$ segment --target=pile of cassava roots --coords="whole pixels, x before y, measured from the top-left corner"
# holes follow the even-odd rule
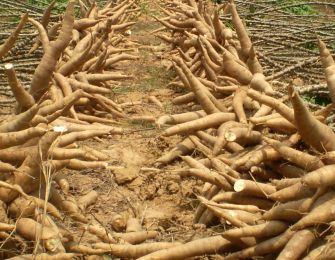
[[[163,26],[155,32],[157,36],[171,45],[172,68],[178,76],[170,83],[170,87],[183,89],[185,93],[173,99],[172,103],[185,109],[185,113],[161,116],[155,123],[163,130],[162,136],[183,135],[184,139],[172,150],[157,160],[160,165],[170,164],[173,160],[181,158],[188,166],[176,171],[183,177],[199,179],[204,182],[202,193],[197,195],[199,203],[194,216],[194,222],[208,226],[220,224],[225,231],[215,236],[195,240],[176,247],[155,252],[140,259],[183,259],[203,255],[215,255],[216,259],[299,259],[333,259],[335,255],[334,239],[335,217],[335,133],[325,122],[332,112],[335,104],[335,65],[332,55],[321,38],[314,38],[319,45],[320,57],[332,103],[313,112],[300,96],[299,91],[289,80],[278,85],[267,80],[250,37],[233,0],[216,7],[205,1],[169,1],[162,6],[165,18],[154,17]],[[231,16],[233,28],[224,24],[219,18],[222,14]]]
[[[121,216],[111,216],[112,231],[87,218],[86,210],[99,196],[94,190],[77,199],[69,192],[70,185],[63,170],[112,169],[108,155],[79,142],[93,137],[97,140],[113,135],[127,134],[127,130],[117,125],[118,119],[129,118],[122,109],[130,104],[118,104],[113,97],[111,85],[133,78],[122,73],[114,66],[120,61],[139,59],[133,52],[136,44],[128,39],[129,29],[135,22],[129,21],[138,15],[140,8],[134,0],[108,1],[102,8],[90,0],[69,0],[66,10],[59,22],[49,24],[51,11],[56,1],[52,1],[39,21],[23,14],[19,23],[7,40],[0,47],[0,60],[4,59],[14,45],[20,32],[28,24],[33,25],[38,33],[29,53],[42,49],[43,55],[33,75],[29,86],[23,86],[16,75],[14,63],[6,63],[3,68],[10,88],[16,100],[15,114],[0,122],[0,246],[2,259],[79,259],[91,255],[108,255],[123,259],[188,259],[194,257],[208,257],[218,259],[333,259],[335,255],[335,189],[335,134],[326,122],[332,117],[335,101],[335,61],[321,38],[316,38],[320,51],[320,57],[332,104],[312,110],[299,95],[299,89],[290,82],[273,82],[265,75],[244,23],[240,18],[233,0],[216,6],[208,1],[165,1],[160,4],[165,17],[153,17],[163,26],[155,31],[156,36],[171,45],[171,70],[175,71],[177,77],[169,84],[170,88],[183,89],[183,94],[173,99],[172,103],[186,112],[178,114],[160,116],[155,122],[160,135],[167,137],[180,134],[184,138],[176,147],[156,160],[155,166],[162,168],[176,160],[183,160],[185,167],[174,171],[184,178],[200,179],[204,184],[201,193],[196,195],[198,202],[193,222],[209,227],[220,224],[224,231],[216,235],[186,242],[154,242],[159,232],[150,230],[143,230],[139,219],[130,217],[127,221]],[[81,237],[75,235],[62,224],[64,218],[71,218],[73,228],[83,233]],[[219,19],[222,14],[231,16],[233,27],[229,27]],[[75,15],[75,7],[78,3],[80,12]]]
[[[90,1],[79,1],[79,15],[75,13],[78,1],[69,0],[65,12],[59,22],[49,23],[52,8],[57,1],[52,1],[39,21],[23,14],[19,23],[10,36],[0,47],[0,60],[4,59],[14,45],[22,29],[29,24],[35,26],[38,36],[32,44],[31,53],[40,47],[43,51],[43,55],[33,75],[29,86],[25,86],[19,81],[15,71],[15,63],[6,63],[3,68],[11,90],[16,100],[15,115],[10,115],[0,123],[0,243],[1,259],[79,259],[84,255],[111,255],[122,258],[137,258],[155,251],[178,245],[180,243],[166,242],[141,243],[157,236],[158,231],[144,231],[138,218],[125,219],[117,214],[111,217],[110,223],[115,230],[110,232],[96,221],[88,220],[86,212],[87,207],[96,201],[98,193],[93,190],[77,199],[68,191],[76,183],[69,184],[64,168],[74,171],[86,169],[109,169],[109,155],[79,142],[91,138],[100,139],[112,135],[125,133],[126,129],[117,126],[116,121],[120,118],[126,118],[123,108],[130,105],[125,103],[119,104],[113,98],[112,86],[132,77],[121,73],[115,65],[121,61],[139,59],[133,52],[137,44],[126,38],[130,33],[129,28],[135,23],[128,20],[136,18],[140,9],[134,1],[109,1],[102,8]],[[72,232],[64,224],[64,219],[71,219]]]

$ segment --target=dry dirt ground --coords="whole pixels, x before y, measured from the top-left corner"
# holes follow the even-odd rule
[[[160,136],[161,130],[157,129],[154,124],[142,121],[134,122],[124,120],[119,123],[124,127],[129,129],[129,133],[121,136],[113,136],[109,139],[95,140],[83,143],[108,154],[111,159],[111,165],[120,166],[125,166],[125,169],[116,171],[104,170],[69,171],[69,180],[72,185],[71,193],[75,196],[80,196],[94,189],[99,193],[98,199],[88,210],[88,214],[92,220],[100,222],[107,230],[111,229],[111,216],[116,213],[122,215],[135,216],[141,219],[144,229],[160,231],[160,236],[154,241],[180,241],[185,242],[198,237],[202,237],[209,233],[203,226],[193,224],[193,216],[197,203],[194,195],[202,186],[201,182],[193,180],[182,180],[173,170],[183,167],[182,163],[178,161],[170,165],[157,169],[144,169],[155,167],[155,160],[173,147],[182,138],[178,137],[164,138]],[[126,110],[127,115],[150,115],[155,117],[176,111],[170,103],[179,90],[167,88],[167,84],[175,77],[174,73],[166,68],[171,64],[164,57],[169,48],[150,32],[160,27],[150,15],[160,15],[157,5],[158,0],[141,4],[141,14],[136,25],[132,28],[130,39],[138,44],[137,49],[140,59],[136,61],[124,62],[119,65],[120,69],[134,76],[134,79],[115,87],[113,92],[118,103],[139,101],[143,104],[129,106]],[[150,95],[157,97],[163,104],[163,109],[147,101]],[[67,219],[66,226],[70,226],[71,219]],[[106,255],[103,259],[110,259]]]

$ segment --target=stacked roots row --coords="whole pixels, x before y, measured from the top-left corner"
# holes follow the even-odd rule
[[[132,1],[108,2],[102,9],[89,1],[80,1],[80,18],[74,18],[76,0],[69,0],[63,19],[58,23],[49,24],[51,11],[56,1],[52,2],[46,10],[40,22],[25,14],[11,35],[0,47],[0,59],[8,55],[22,29],[28,22],[37,28],[38,36],[30,51],[34,52],[37,48],[42,48],[44,54],[34,73],[30,86],[23,86],[17,78],[15,71],[15,64],[10,63],[3,66],[10,87],[17,102],[15,107],[16,115],[10,116],[0,123],[0,170],[1,174],[0,187],[0,220],[1,258],[24,259],[71,259],[82,254],[111,254],[118,257],[137,258],[157,250],[173,246],[177,243],[156,243],[136,245],[146,240],[157,236],[157,231],[143,231],[138,219],[131,217],[128,221],[122,216],[115,215],[111,221],[114,231],[110,232],[87,218],[85,211],[90,204],[94,203],[98,196],[97,191],[92,191],[76,200],[69,192],[70,186],[63,168],[74,170],[102,168],[110,168],[108,155],[76,142],[92,138],[99,138],[114,134],[122,134],[124,129],[113,126],[118,118],[127,118],[121,104],[117,104],[113,98],[111,86],[117,85],[118,81],[132,78],[119,72],[116,65],[120,61],[138,59],[132,52],[135,44],[126,38],[129,33],[129,27],[135,23],[128,20],[138,15],[139,7]],[[71,232],[62,222],[70,218],[76,233]],[[73,234],[80,232],[81,238]],[[84,241],[89,241],[89,248]]]
[[[267,81],[245,26],[239,16],[233,0],[215,8],[204,1],[189,0],[184,2],[175,1],[167,3],[162,9],[166,17],[156,19],[164,26],[157,31],[168,30],[171,34],[159,32],[158,37],[172,44],[173,68],[177,75],[176,79],[170,83],[171,87],[183,88],[186,94],[176,97],[173,103],[187,109],[186,113],[162,116],[156,122],[159,127],[164,129],[162,136],[182,135],[186,138],[172,150],[156,161],[161,164],[167,164],[180,157],[188,166],[178,171],[181,176],[191,176],[204,182],[202,193],[197,196],[199,203],[194,216],[194,222],[209,226],[219,222],[225,231],[216,236],[195,240],[173,248],[159,251],[146,256],[140,259],[185,259],[189,257],[209,254],[218,255],[218,259],[245,259],[255,257],[264,257],[268,259],[334,259],[334,237],[333,233],[335,216],[334,212],[335,192],[332,186],[335,184],[334,165],[335,135],[332,130],[325,122],[333,110],[335,85],[335,63],[328,49],[321,39],[315,39],[319,44],[321,62],[323,66],[332,104],[315,111],[310,110],[299,95],[299,91],[291,84],[283,83],[288,86],[284,94],[278,91],[272,82]],[[234,30],[225,26],[219,18],[222,13],[231,16]],[[202,156],[196,158],[191,153]]]

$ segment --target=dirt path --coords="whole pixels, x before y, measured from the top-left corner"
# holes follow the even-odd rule
[[[181,181],[178,175],[170,171],[179,167],[179,163],[157,170],[140,170],[144,167],[153,167],[155,160],[164,153],[170,149],[179,141],[179,137],[161,138],[159,132],[152,123],[123,121],[121,125],[133,131],[133,133],[121,136],[112,136],[111,139],[100,142],[90,140],[89,145],[106,153],[111,157],[111,164],[126,167],[123,169],[114,171],[104,170],[97,171],[89,170],[85,172],[70,172],[71,177],[70,181],[76,184],[71,192],[74,196],[80,196],[94,189],[100,194],[98,200],[92,207],[89,212],[92,222],[100,222],[108,231],[111,227],[111,217],[114,213],[139,217],[144,227],[149,230],[158,230],[163,236],[154,240],[171,241],[176,239],[184,241],[203,235],[192,223],[195,199],[193,193],[198,184],[194,181]],[[158,14],[156,3],[149,2],[141,4],[142,12],[138,22],[132,29],[130,39],[139,44],[137,52],[140,58],[135,61],[125,62],[121,65],[123,70],[134,76],[134,80],[123,83],[114,89],[117,103],[132,102],[141,102],[141,104],[126,108],[127,115],[135,114],[148,115],[156,117],[166,113],[170,113],[172,109],[171,100],[174,94],[173,90],[166,88],[167,83],[175,76],[167,68],[169,62],[162,58],[168,47],[158,39],[150,32],[160,26],[148,14]],[[147,100],[150,95],[156,96],[164,105],[163,110]]]

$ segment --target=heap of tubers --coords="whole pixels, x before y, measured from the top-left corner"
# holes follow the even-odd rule
[[[76,0],[69,0],[66,10],[61,21],[49,27],[50,13],[56,1],[52,1],[44,13],[41,23],[25,14],[12,34],[0,47],[0,59],[6,56],[15,43],[17,37],[24,26],[30,22],[39,33],[30,51],[34,52],[39,48],[43,48],[43,55],[34,73],[30,86],[23,86],[16,76],[15,64],[9,63],[3,67],[10,87],[16,100],[15,115],[9,116],[0,123],[0,212],[0,230],[2,259],[72,259],[77,256],[109,254],[123,258],[137,258],[155,251],[175,246],[180,244],[163,242],[140,244],[146,240],[155,238],[159,232],[142,230],[141,224],[137,223],[136,229],[124,219],[118,220],[115,230],[108,230],[99,223],[88,218],[86,214],[87,208],[97,200],[98,193],[93,190],[76,200],[70,193],[71,186],[62,168],[73,170],[110,168],[108,155],[90,147],[81,145],[80,141],[117,134],[123,134],[126,130],[116,125],[117,118],[127,118],[121,105],[113,99],[112,87],[121,81],[132,77],[121,73],[116,65],[119,61],[139,59],[133,53],[135,44],[126,38],[127,30],[135,23],[127,20],[138,15],[139,8],[133,0],[119,1],[108,1],[102,9],[90,1],[79,1],[81,14],[79,19],[74,19]],[[65,218],[70,218],[77,231],[83,233],[83,237],[74,236],[62,223]]]
[[[171,87],[185,88],[186,93],[173,99],[172,103],[186,109],[186,113],[162,116],[156,120],[157,127],[163,129],[162,136],[182,135],[185,139],[169,152],[156,160],[162,166],[181,158],[188,166],[177,171],[180,176],[196,178],[204,182],[203,191],[197,195],[199,203],[194,216],[194,222],[208,226],[220,222],[225,231],[220,235],[194,240],[176,247],[155,252],[139,259],[185,259],[191,257],[206,255],[216,255],[217,259],[247,259],[256,257],[260,259],[332,259],[335,253],[333,245],[335,216],[334,206],[335,194],[332,187],[335,183],[334,171],[335,132],[325,123],[334,106],[334,60],[326,45],[319,39],[320,54],[330,95],[333,103],[316,111],[310,111],[294,86],[287,83],[287,94],[277,91],[272,82],[267,81],[248,32],[238,14],[233,0],[214,7],[207,1],[188,0],[167,2],[162,8],[166,17],[155,19],[163,25],[160,29],[156,30],[157,36],[171,45],[172,67],[178,76],[170,83]],[[230,14],[234,30],[226,26],[219,18],[221,11],[226,15]]]
[[[121,61],[138,59],[133,53],[132,43],[126,39],[127,29],[135,23],[129,21],[139,10],[134,0],[109,1],[101,8],[87,0],[79,0],[80,18],[74,19],[75,0],[70,0],[61,22],[49,26],[50,16],[55,0],[50,3],[40,22],[25,14],[11,35],[0,47],[0,59],[6,56],[26,23],[31,23],[39,33],[30,51],[43,50],[43,56],[34,73],[30,86],[23,86],[16,76],[15,64],[7,63],[4,68],[9,85],[16,100],[15,114],[0,122],[0,226],[1,258],[20,259],[71,259],[85,255],[110,255],[121,258],[150,259],[184,259],[212,254],[221,259],[246,259],[250,258],[285,259],[334,259],[335,191],[331,188],[335,183],[335,133],[325,122],[333,109],[334,103],[315,111],[310,111],[292,84],[287,84],[287,94],[278,91],[272,82],[267,81],[253,44],[232,0],[222,5],[213,7],[205,1],[169,1],[162,8],[166,18],[154,18],[163,25],[156,31],[157,36],[172,46],[173,61],[171,67],[178,75],[169,86],[186,89],[187,93],[173,99],[172,103],[185,109],[185,113],[162,116],[155,121],[163,136],[182,135],[185,139],[166,154],[157,159],[156,164],[163,166],[177,159],[183,160],[187,166],[177,171],[181,177],[193,177],[204,182],[201,194],[197,194],[198,203],[193,222],[208,226],[220,222],[224,232],[185,243],[173,242],[142,242],[158,238],[158,231],[144,230],[138,218],[125,219],[120,215],[111,216],[112,231],[87,218],[86,210],[98,198],[98,193],[93,190],[76,200],[70,193],[70,185],[62,169],[110,168],[108,155],[89,147],[79,145],[82,140],[124,133],[125,129],[116,126],[116,119],[128,117],[113,97],[111,85],[132,78],[116,71],[116,64]],[[318,39],[321,59],[331,99],[335,102],[335,63],[331,54],[322,40]],[[82,237],[75,236],[61,224],[64,218],[71,218],[74,228],[82,232]],[[234,30],[226,26],[219,18],[221,12],[231,15]],[[150,96],[150,101],[162,108],[161,102]],[[170,36],[161,31],[171,31]]]

